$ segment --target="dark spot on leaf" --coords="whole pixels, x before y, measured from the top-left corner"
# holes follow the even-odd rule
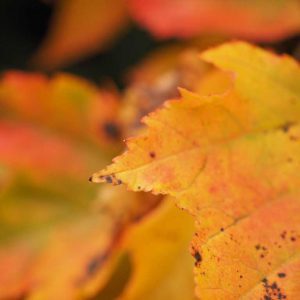
[[[286,274],[282,272],[277,274],[279,278],[283,278],[286,277]]]
[[[282,239],[285,239],[286,237],[287,232],[285,231],[283,231],[280,236],[281,236]]]
[[[99,263],[98,262],[97,260],[93,260],[88,264],[87,268],[87,272],[89,275],[93,275],[96,271],[98,268]]]
[[[220,230],[222,233],[224,230],[223,226]]]
[[[262,281],[265,292],[264,299],[272,300],[279,299],[286,299],[286,297],[281,290],[281,289],[276,282],[274,282],[270,284],[266,278],[265,277]]]
[[[102,265],[103,263],[107,258],[107,254],[102,255],[94,257],[88,264],[87,267],[87,275],[89,276],[93,276]]]
[[[202,257],[200,253],[198,252],[200,251],[196,251],[193,256],[194,256],[195,260],[196,260],[195,264],[196,266],[200,264],[202,260]]]
[[[149,151],[149,155],[151,158],[155,158],[156,157],[156,153],[152,151],[150,153]]]
[[[116,140],[120,138],[121,137],[121,133],[119,128],[118,125],[113,122],[108,122],[104,124],[103,125],[103,129],[107,136],[112,139]]]
[[[267,279],[265,277],[264,279],[263,277],[262,282],[266,284],[267,283]]]
[[[293,124],[292,122],[287,122],[287,123],[282,125],[281,128],[285,133],[289,131],[290,127],[294,125]]]
[[[274,290],[278,288],[277,283],[275,282],[273,282],[271,286],[272,289]]]
[[[107,183],[112,183],[113,181],[111,176],[105,176],[104,178]]]

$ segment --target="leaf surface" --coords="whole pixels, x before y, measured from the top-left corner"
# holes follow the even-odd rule
[[[50,79],[42,75],[18,72],[8,72],[3,75],[0,84],[0,200],[0,299],[15,299],[23,297],[30,299],[58,299],[63,294],[65,299],[84,298],[91,297],[104,287],[117,263],[117,245],[123,231],[132,220],[145,214],[153,207],[145,205],[140,209],[138,199],[145,196],[122,191],[118,196],[108,195],[109,200],[103,209],[104,196],[98,188],[90,185],[88,178],[95,164],[105,164],[112,154],[100,147],[110,140],[104,129],[106,123],[114,123],[118,108],[113,96],[105,95],[95,86],[79,78],[65,74],[57,75]],[[122,215],[118,212],[123,207]]]
[[[188,300],[196,299],[194,293],[193,270],[193,264],[192,259],[188,253],[188,248],[189,242],[192,236],[194,226],[192,218],[177,209],[173,204],[171,199],[165,198],[161,206],[133,226],[126,234],[125,247],[132,261],[132,275],[124,291],[118,299],[123,300],[147,299],[152,300],[162,300],[170,298],[175,300],[184,298]]]
[[[295,33],[299,32],[300,22],[300,6],[297,0],[283,0],[268,1],[260,0],[250,1],[230,0],[225,3],[221,0],[206,0],[202,1],[194,0],[181,1],[163,0],[129,0],[129,6],[132,17],[158,37],[162,38],[177,37],[185,38],[196,36],[203,33],[215,33],[247,39],[266,41],[278,40]]]
[[[47,68],[55,68],[59,66],[68,64],[77,60],[86,55],[88,55],[100,50],[104,50],[122,30],[127,27],[128,19],[126,6],[123,0],[106,1],[104,0],[92,0],[88,1],[80,0],[63,0],[55,2],[55,11],[49,31],[43,44],[34,57],[34,63]]]
[[[117,117],[119,106],[117,95],[113,92],[101,90],[95,85],[81,78],[68,74],[57,74],[51,78],[49,78],[39,73],[26,73],[14,71],[4,73],[0,85],[0,99],[2,107],[1,115],[8,119],[16,119],[25,121],[40,126],[45,127],[60,134],[65,134],[68,138],[83,139],[103,144],[107,144],[118,141],[119,135],[110,135],[109,127],[116,126],[115,132],[119,132]]]
[[[202,96],[183,90],[181,99],[166,102],[163,108],[159,109],[143,119],[149,129],[141,136],[127,141],[128,150],[121,156],[115,159],[112,165],[94,175],[94,181],[110,181],[114,183],[119,180],[127,184],[134,191],[150,191],[174,196],[178,205],[195,216],[197,223],[197,230],[190,249],[196,260],[197,295],[203,299],[256,299],[268,297],[296,298],[299,291],[300,222],[299,218],[300,206],[299,198],[300,144],[300,69],[298,64],[290,58],[277,56],[245,43],[238,42],[227,44],[205,52],[202,57],[220,68],[230,72],[233,78],[232,87],[226,92]]]

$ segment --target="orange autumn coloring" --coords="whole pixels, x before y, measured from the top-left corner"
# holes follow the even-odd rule
[[[300,197],[299,193],[300,151],[300,69],[298,63],[288,56],[278,56],[243,42],[236,42],[222,45],[204,52],[200,58],[212,64],[221,72],[227,72],[232,78],[232,83],[228,84],[227,91],[220,93],[217,85],[215,94],[210,83],[210,94],[206,95],[181,89],[181,99],[164,102],[164,106],[142,119],[148,128],[140,136],[127,140],[127,150],[105,169],[94,174],[93,181],[98,182],[121,180],[133,191],[150,191],[156,194],[168,194],[174,197],[176,204],[193,215],[196,222],[195,234],[190,249],[196,260],[195,268],[196,294],[201,299],[297,299],[300,288],[299,280],[300,260]]]

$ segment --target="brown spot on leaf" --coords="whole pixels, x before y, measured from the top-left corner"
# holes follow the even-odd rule
[[[102,255],[94,257],[88,264],[87,267],[87,271],[86,271],[88,276],[92,276],[99,270],[102,265],[106,260],[108,256],[108,253],[105,253]]]
[[[290,122],[288,122],[286,123],[281,126],[282,131],[285,132],[285,133],[289,131],[290,127],[294,125],[294,123]]]
[[[111,176],[105,176],[104,178],[107,183],[112,183],[113,181]]]
[[[281,236],[282,239],[285,239],[286,237],[287,232],[285,231],[283,231],[280,236]]]
[[[196,261],[195,264],[196,266],[200,264],[202,260],[202,257],[200,253],[198,252],[200,251],[195,251],[194,255],[193,255]]]
[[[282,299],[286,299],[286,297],[281,290],[281,289],[276,282],[270,283],[268,281],[265,277],[262,281],[264,289],[264,298],[262,299],[269,300]]]
[[[120,129],[117,124],[116,124],[113,122],[108,122],[103,124],[103,129],[106,135],[110,138],[116,140],[120,139],[121,135],[121,133]]]
[[[111,175],[101,176],[100,175],[100,179],[103,180],[108,183],[115,185],[119,185],[123,183],[122,180],[116,178],[114,174]]]
[[[156,153],[152,151],[150,153],[149,151],[149,155],[151,158],[155,158],[156,157]]]

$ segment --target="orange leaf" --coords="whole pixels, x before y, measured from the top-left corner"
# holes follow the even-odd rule
[[[50,128],[70,136],[75,136],[82,139],[91,139],[95,142],[100,142],[106,144],[117,142],[120,137],[119,132],[118,116],[119,104],[118,96],[115,91],[103,91],[99,89],[91,83],[81,78],[67,74],[58,74],[49,79],[44,75],[37,73],[27,73],[10,71],[4,74],[0,84],[0,102],[2,106],[3,113],[9,117],[12,115],[20,119]],[[114,136],[106,129],[109,125],[115,127]]]
[[[0,121],[0,162],[8,167],[24,170],[28,172],[32,171],[33,173],[37,172],[41,177],[41,173],[54,174],[67,174],[80,177],[82,173],[86,173],[88,164],[88,152],[81,151],[76,151],[76,144],[71,142],[46,133],[40,130],[35,129],[23,123],[16,124],[16,122],[10,122]]]
[[[68,64],[84,56],[106,48],[121,31],[127,26],[128,20],[126,7],[123,0],[106,1],[106,0],[62,0],[56,2],[56,8],[49,32],[44,42],[34,58],[34,62],[39,65],[48,68],[55,68],[59,66]]]
[[[296,299],[299,292],[300,216],[299,188],[300,118],[300,69],[298,64],[289,57],[280,57],[245,43],[229,43],[207,51],[201,56],[206,60],[227,71],[231,72],[233,80],[231,88],[225,92],[203,96],[181,89],[182,99],[165,102],[164,107],[147,116],[144,121],[148,128],[141,136],[128,140],[128,150],[121,156],[115,159],[112,165],[94,175],[94,181],[98,182],[109,181],[114,183],[120,180],[128,185],[131,190],[137,191],[141,190],[173,195],[178,205],[193,214],[197,222],[197,229],[191,250],[196,262],[197,295],[205,299],[257,299],[275,296]],[[219,79],[211,82],[218,83]]]
[[[107,282],[116,264],[116,248],[122,232],[133,219],[140,217],[151,208],[147,207],[131,209],[136,213],[126,211],[120,216],[115,213],[114,206],[118,207],[116,198],[101,216],[92,212],[90,207],[98,192],[98,188],[89,184],[88,177],[95,164],[106,162],[111,153],[105,153],[99,146],[99,141],[103,143],[112,139],[105,133],[104,126],[107,122],[115,122],[118,110],[116,95],[99,91],[97,87],[76,77],[68,75],[59,75],[49,79],[42,75],[17,72],[7,72],[0,83],[0,102],[1,106],[0,129],[0,261],[0,299],[14,299],[24,297],[32,299],[57,299],[63,294],[66,299],[73,299],[82,295],[87,298],[97,293]],[[138,205],[134,200],[136,196],[125,195],[126,201],[121,196],[122,202],[130,201],[133,206]]]
[[[266,1],[262,0],[250,1],[245,1],[231,0],[225,2],[221,0],[204,0],[200,1],[196,0],[177,1],[167,0],[130,0],[129,4],[131,15],[135,19],[158,37],[162,38],[175,37],[192,37],[204,33],[219,33],[231,36],[263,41],[269,41],[281,39],[285,37],[299,32],[300,26],[300,8],[298,0],[274,1]]]

